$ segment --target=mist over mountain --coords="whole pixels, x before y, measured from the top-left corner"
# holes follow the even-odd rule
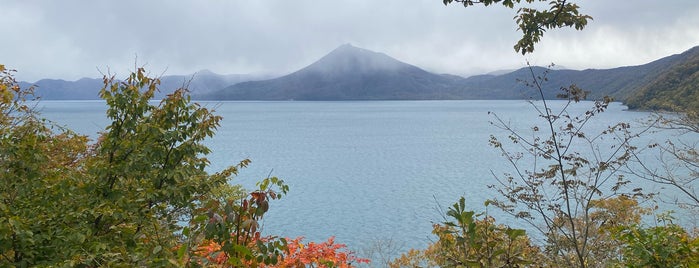
[[[463,78],[457,76],[432,74],[415,66],[398,61],[384,54],[371,51],[347,44],[339,47],[317,61],[308,66],[288,75],[269,80],[240,83],[201,97],[205,99],[228,100],[410,100],[433,99],[452,99],[461,96],[456,90]]]
[[[567,87],[574,84],[583,89],[591,92],[587,99],[598,99],[608,95],[618,100],[623,101],[640,88],[653,80],[665,70],[681,62],[687,56],[683,53],[670,56],[642,65],[621,67],[609,69],[597,69],[575,70],[566,69],[558,70],[549,70],[543,67],[522,68],[512,72],[500,75],[480,75],[467,78],[463,86],[470,89],[480,89],[467,91],[476,94],[465,97],[480,99],[520,99],[541,98],[534,88],[527,86],[525,82],[532,82],[532,71],[535,76],[546,77],[547,81],[542,83],[546,99],[555,98],[561,87]]]
[[[161,78],[161,91],[155,95],[155,98],[161,98],[179,88],[186,86],[192,95],[198,95],[207,94],[233,84],[247,81],[268,79],[272,77],[268,75],[236,74],[223,75],[212,72],[208,70],[201,70],[201,71],[188,75],[175,75],[165,76]]]
[[[186,86],[192,94],[205,94],[225,87],[234,84],[245,81],[267,79],[271,77],[268,75],[261,75],[237,74],[223,75],[214,73],[208,70],[203,70],[196,73],[187,75],[169,75],[161,77],[160,91],[155,94],[154,98],[160,99],[181,87]],[[42,79],[33,83],[25,82],[19,82],[21,88],[27,88],[33,85],[35,86],[34,95],[43,100],[95,100],[99,99],[99,92],[103,85],[103,79],[99,78],[83,78],[75,81],[69,81],[58,79]]]
[[[539,99],[539,93],[523,81],[532,81],[532,74],[548,79],[542,84],[545,97],[551,99],[560,93],[560,88],[574,84],[591,93],[587,99],[598,99],[608,95],[619,101],[629,102],[632,108],[656,109],[672,107],[699,107],[698,93],[699,46],[679,54],[671,55],[643,65],[603,69],[572,70],[560,68],[548,69],[537,66],[510,71],[498,71],[466,78],[454,75],[432,73],[410,64],[399,61],[385,54],[345,44],[335,49],[315,62],[293,73],[275,78],[259,75],[221,75],[205,70],[189,75],[162,76],[160,90],[154,98],[161,98],[182,86],[188,86],[194,99],[207,100],[423,100],[446,99]],[[81,100],[98,99],[98,93],[102,85],[102,79],[85,78],[75,81],[44,79],[37,81],[36,95],[47,100]],[[29,83],[21,82],[21,87],[29,87]]]
[[[33,83],[23,82],[19,82],[20,88],[28,88],[33,85],[34,87],[34,96],[44,100],[90,100],[99,99],[98,91],[103,87],[102,79],[84,78],[74,81],[68,81],[60,79],[42,79]]]
[[[657,78],[660,74],[685,60],[693,50],[680,54],[673,55],[642,65],[603,69],[572,70],[559,67],[551,70],[536,66],[508,72],[497,72],[465,78],[452,75],[440,75],[431,73],[409,64],[401,62],[383,54],[348,45],[342,45],[314,63],[289,75],[273,79],[240,83],[200,97],[204,99],[227,100],[366,100],[445,99],[536,99],[541,97],[535,89],[526,85],[526,81],[532,81],[532,71],[535,76],[546,77],[547,81],[542,84],[546,98],[555,98],[560,92],[560,88],[574,84],[590,92],[589,99],[598,99],[608,95],[620,101],[625,101],[638,90]]]

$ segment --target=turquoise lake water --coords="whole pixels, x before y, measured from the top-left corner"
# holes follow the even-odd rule
[[[253,188],[256,181],[270,174],[284,179],[290,185],[290,194],[272,205],[263,227],[267,233],[291,237],[304,236],[309,240],[324,240],[331,236],[359,253],[379,241],[391,241],[395,253],[414,248],[423,248],[435,238],[431,235],[432,223],[443,221],[437,206],[448,207],[463,195],[472,210],[484,211],[483,202],[497,194],[486,186],[495,183],[493,175],[512,170],[499,153],[487,144],[491,133],[505,139],[503,132],[489,123],[495,118],[487,112],[493,112],[516,128],[526,132],[534,125],[544,126],[530,104],[524,101],[358,101],[354,102],[202,102],[203,106],[215,109],[224,119],[215,137],[206,143],[212,148],[210,171],[217,171],[248,157],[253,163],[231,182]],[[104,101],[43,101],[37,105],[44,116],[79,132],[93,136],[107,125]],[[599,130],[620,121],[631,122],[636,125],[650,114],[641,112],[628,112],[620,103],[612,103],[609,110],[587,126]],[[501,221],[520,228],[528,228],[525,224],[504,216],[493,207],[489,212]],[[593,104],[584,102],[570,107],[572,113],[582,113]],[[646,136],[640,143],[664,139],[668,134]],[[554,101],[553,106],[560,107],[564,102]]]

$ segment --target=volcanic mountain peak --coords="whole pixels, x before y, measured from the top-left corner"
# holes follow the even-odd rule
[[[335,49],[314,63],[298,71],[301,72],[318,72],[326,74],[338,74],[350,72],[359,73],[365,73],[385,71],[392,71],[407,68],[417,68],[413,66],[399,61],[384,54],[353,46],[350,44],[344,44]]]

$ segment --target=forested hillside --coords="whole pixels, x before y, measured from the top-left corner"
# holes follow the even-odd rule
[[[627,101],[628,106],[633,109],[661,110],[674,111],[692,111],[697,112],[699,109],[699,47],[696,47],[682,54],[685,56],[681,61],[659,74],[656,79],[631,94]]]

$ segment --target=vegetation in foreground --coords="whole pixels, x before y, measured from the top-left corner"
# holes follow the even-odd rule
[[[221,118],[191,102],[185,89],[176,90],[156,106],[148,102],[157,90],[159,80],[147,77],[143,69],[138,69],[121,83],[107,76],[100,94],[109,107],[107,115],[113,121],[93,144],[86,137],[44,121],[25,103],[32,91],[20,89],[11,72],[0,64],[0,184],[0,266],[62,266],[283,267],[346,267],[369,262],[354,255],[332,239],[321,243],[303,243],[301,238],[290,239],[261,235],[259,221],[269,209],[270,201],[279,199],[289,191],[283,181],[275,177],[262,179],[255,191],[247,192],[228,183],[250,160],[246,160],[213,174],[206,173],[208,148],[201,142],[213,135]],[[639,135],[630,132],[630,124],[622,123],[591,135],[582,131],[592,118],[605,110],[610,99],[599,100],[591,110],[581,115],[569,114],[566,110],[554,111],[547,107],[542,85],[546,78],[534,75],[530,84],[540,95],[544,107],[532,106],[540,112],[543,124],[531,127],[532,135],[524,135],[496,117],[494,124],[502,129],[510,142],[507,146],[494,135],[489,143],[512,164],[513,171],[497,178],[496,187],[502,198],[487,201],[485,207],[494,206],[531,225],[539,233],[531,238],[525,231],[497,223],[492,216],[466,209],[464,197],[447,210],[444,222],[435,224],[433,232],[439,239],[424,250],[412,250],[387,265],[395,267],[699,267],[699,239],[697,234],[673,223],[671,215],[654,212],[640,206],[639,200],[654,198],[638,189],[626,190],[629,174],[674,187],[684,194],[682,206],[697,210],[699,203],[694,187],[698,172],[699,160],[695,144],[658,143],[639,149],[629,142]],[[578,6],[565,0],[553,0],[549,10],[519,9],[516,19],[524,36],[514,47],[523,54],[532,52],[546,29],[566,27],[583,28],[591,17],[578,13]],[[699,134],[699,119],[690,105],[671,105],[681,115],[655,120],[662,126]],[[658,149],[678,165],[669,165],[661,170],[647,168],[637,154],[644,149]],[[523,1],[480,1],[444,0],[445,5],[456,1],[466,6],[499,4],[512,9]],[[588,93],[572,85],[564,88],[560,96],[572,103],[585,98]],[[663,94],[649,88],[644,94],[686,95],[685,88],[678,85],[678,91]],[[681,70],[666,76],[670,84],[676,75],[685,76],[686,72]],[[645,215],[654,215],[656,220],[649,224],[640,219]],[[574,148],[591,148],[585,152]]]
[[[257,190],[246,192],[239,186],[230,186],[229,181],[250,162],[246,160],[211,175],[204,170],[210,163],[205,157],[210,151],[201,141],[213,135],[221,118],[208,110],[190,102],[185,89],[178,90],[156,105],[148,102],[156,91],[160,80],[147,77],[143,69],[139,69],[122,82],[106,76],[101,94],[109,107],[106,115],[113,121],[93,144],[86,137],[56,126],[40,118],[25,100],[31,96],[31,90],[21,90],[10,71],[0,64],[0,169],[4,171],[0,175],[0,267],[56,266],[83,267],[108,266],[168,266],[181,267],[218,266],[293,267],[308,265],[348,267],[352,263],[367,263],[331,239],[322,243],[303,243],[301,238],[289,239],[273,236],[262,236],[259,223],[273,201],[282,198],[289,188],[276,176],[259,181]]]
[[[466,209],[464,197],[447,210],[444,222],[434,225],[433,234],[439,238],[425,250],[412,250],[390,263],[390,267],[697,267],[699,263],[699,229],[689,230],[673,222],[672,213],[643,207],[638,204],[656,199],[654,194],[645,193],[639,188],[629,188],[631,177],[672,186],[681,196],[676,197],[675,204],[691,210],[699,208],[695,187],[699,161],[694,144],[651,144],[646,148],[635,147],[632,141],[653,127],[669,127],[696,134],[699,121],[689,114],[671,119],[657,118],[652,123],[633,132],[630,124],[622,122],[592,134],[584,132],[594,117],[605,111],[610,99],[597,100],[591,109],[581,114],[570,114],[565,107],[583,99],[587,93],[573,85],[562,89],[560,97],[569,101],[560,111],[552,111],[543,95],[542,83],[546,82],[546,75],[536,76],[532,70],[532,81],[527,83],[542,95],[541,102],[530,102],[539,113],[541,124],[532,126],[529,131],[518,130],[496,115],[493,124],[504,131],[508,145],[493,134],[489,143],[512,165],[512,171],[496,177],[497,184],[491,185],[501,196],[487,201],[484,206],[494,206],[522,222],[528,223],[535,234],[531,237],[523,230],[496,223],[492,216]],[[668,153],[661,159],[664,170],[653,169],[638,156],[644,150],[660,150]]]
[[[178,90],[156,105],[148,103],[159,81],[148,77],[140,68],[121,83],[107,77],[101,94],[109,106],[107,114],[113,121],[93,144],[85,137],[41,119],[26,103],[31,91],[20,90],[9,69],[0,66],[2,73],[0,127],[0,164],[4,170],[0,186],[0,261],[3,266],[166,266],[183,267],[216,266],[243,267],[349,267],[367,262],[331,239],[320,243],[262,235],[258,223],[269,209],[270,202],[282,198],[289,190],[283,181],[275,177],[262,179],[255,191],[247,192],[228,183],[250,160],[246,160],[212,175],[204,171],[209,163],[205,156],[210,150],[200,142],[214,134],[220,118],[208,110],[190,102],[185,89]],[[613,126],[598,135],[588,137],[583,131],[585,124],[604,109],[609,100],[605,100],[583,115],[570,115],[563,111],[553,112],[547,107],[541,110],[544,125],[532,127],[533,137],[528,139],[497,118],[494,123],[509,133],[508,139],[523,151],[509,151],[494,135],[490,142],[513,165],[515,172],[499,178],[497,188],[504,198],[487,201],[486,206],[495,206],[531,224],[540,233],[535,240],[524,231],[497,223],[492,216],[466,209],[464,197],[447,210],[444,222],[435,224],[433,234],[439,239],[425,250],[412,250],[387,265],[394,267],[690,267],[699,265],[699,239],[697,235],[673,223],[671,215],[659,215],[639,206],[638,201],[648,197],[637,190],[622,192],[627,181],[621,171],[639,150],[628,143],[633,137],[626,122]],[[561,95],[573,103],[583,98],[585,92],[573,86],[565,89]],[[689,163],[697,164],[694,148],[673,148]],[[589,143],[591,160],[568,146]],[[615,150],[600,149],[597,142],[607,135],[617,142],[608,146]],[[652,226],[640,220],[645,215],[656,215],[658,221]],[[690,184],[675,184],[680,189],[693,190],[691,182],[695,173],[687,173]],[[693,117],[673,123],[691,124]],[[545,81],[545,76],[531,85]]]

